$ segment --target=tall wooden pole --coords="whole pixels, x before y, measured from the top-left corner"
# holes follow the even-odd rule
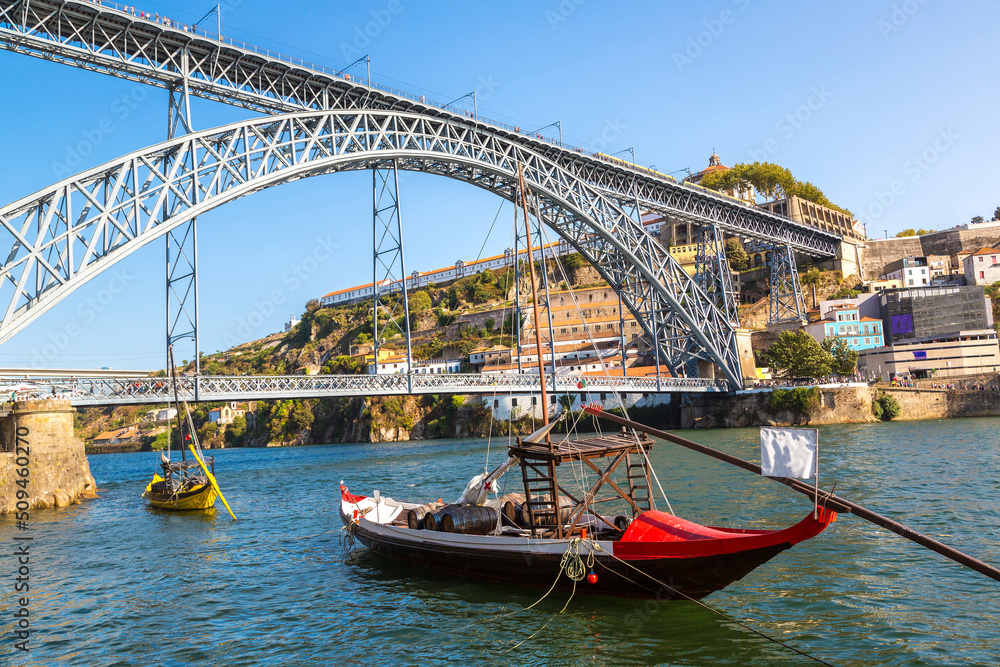
[[[532,292],[532,307],[536,345],[536,350],[538,357],[538,370],[540,378],[541,398],[543,410],[543,426],[549,424],[547,395],[542,354],[536,283],[536,276],[534,268],[531,240],[531,232],[526,201],[527,195],[522,167],[519,162],[518,171],[519,187],[526,231],[527,245],[527,252]]]

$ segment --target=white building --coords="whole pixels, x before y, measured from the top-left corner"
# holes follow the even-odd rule
[[[584,388],[577,392],[568,393],[548,394],[550,406],[549,415],[554,415],[564,410],[564,403],[569,399],[572,412],[579,412],[584,406],[596,403],[601,405],[606,410],[623,407],[628,408],[635,406],[645,407],[671,402],[670,394],[648,393],[632,393],[617,395],[610,392],[591,392]],[[542,419],[541,394],[505,394],[501,395],[481,397],[483,406],[491,410],[495,420],[506,420],[512,418],[530,417]]]
[[[500,269],[513,265],[513,249],[507,248],[503,255],[496,255],[472,262],[458,260],[451,266],[424,273],[414,271],[406,279],[407,290],[415,289],[428,285],[451,281],[486,271]],[[371,283],[329,293],[319,300],[322,307],[345,304],[372,298],[373,294]],[[545,258],[550,259],[567,255],[574,251],[567,241],[562,239],[544,246]],[[656,237],[664,220],[663,216],[645,213],[643,217],[644,230]],[[399,290],[403,281],[398,280],[394,282],[382,282],[383,289],[390,293]],[[522,261],[526,260],[527,252],[524,248],[518,253]],[[533,256],[538,257],[538,249],[534,248]]]
[[[930,268],[925,257],[909,257],[890,263],[886,268],[886,273],[880,278],[888,280],[896,279],[901,281],[904,287],[929,285],[931,276]]]
[[[437,359],[433,360],[413,360],[413,374],[431,374],[460,373],[462,359]],[[410,366],[405,356],[391,356],[382,358],[377,362],[373,361],[368,364],[368,375],[382,375],[405,374],[410,373]]]
[[[1000,249],[984,247],[963,259],[963,269],[967,285],[990,285],[1000,280]]]
[[[155,409],[146,412],[147,421],[166,421],[175,418],[177,414],[176,408],[164,408],[160,409]]]

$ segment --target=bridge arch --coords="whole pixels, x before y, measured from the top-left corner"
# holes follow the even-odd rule
[[[0,209],[0,293],[0,345],[83,284],[148,243],[207,211],[259,190],[306,177],[396,163],[399,169],[428,172],[468,182],[513,201],[518,163],[523,165],[527,185],[539,197],[541,219],[588,260],[617,291],[651,340],[655,340],[670,371],[678,377],[693,358],[717,363],[733,386],[742,386],[734,327],[671,255],[608,195],[527,146],[471,123],[405,112],[377,110],[332,110],[295,113],[239,122],[168,141],[83,172]]]

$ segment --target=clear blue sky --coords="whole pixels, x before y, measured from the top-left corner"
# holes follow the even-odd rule
[[[991,215],[1000,202],[997,71],[1000,63],[995,34],[1000,8],[995,2],[888,1],[803,3],[757,1],[608,3],[589,0],[488,3],[419,1],[330,2],[231,0],[223,12],[223,34],[327,65],[342,66],[358,55],[371,53],[374,80],[445,101],[480,88],[480,114],[532,129],[560,119],[566,140],[612,152],[634,146],[638,160],[664,171],[704,168],[714,147],[725,164],[762,159],[782,164],[866,222],[870,237],[911,227],[945,228]],[[249,335],[252,339],[279,330],[291,311],[300,313],[307,299],[370,280],[370,174],[355,173],[320,177],[267,190],[216,210],[200,219],[202,351],[212,352],[238,340],[240,327],[277,288],[288,298]],[[4,51],[0,53],[2,155],[0,169],[0,206],[54,183],[71,162],[80,171],[166,138],[166,92]],[[0,366],[162,368],[164,329],[164,247],[155,242],[119,264],[124,290],[109,272],[97,277],[2,347]],[[501,200],[469,186],[418,174],[403,180],[402,198],[408,269],[425,270],[478,256]],[[205,129],[253,115],[249,112],[196,99],[193,111],[196,128]],[[136,7],[189,23],[209,9],[207,2],[137,3]],[[332,257],[295,285],[294,271],[327,236],[337,246]],[[501,252],[509,242],[511,208],[506,204],[485,252]],[[73,146],[91,143],[94,149],[77,162]],[[89,300],[102,310],[96,317],[85,307]]]

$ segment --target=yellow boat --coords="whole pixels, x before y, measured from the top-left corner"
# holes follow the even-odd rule
[[[181,461],[172,461],[169,456],[171,437],[169,427],[167,434],[167,453],[159,455],[162,474],[156,473],[141,496],[155,508],[166,510],[205,510],[213,507],[217,497],[221,498],[233,520],[237,520],[220,489],[214,475],[214,457],[204,457],[188,405],[179,395],[173,360],[173,348],[168,346],[168,356],[174,387],[174,401],[177,406],[177,431],[181,442],[186,444],[194,460],[187,460],[184,445],[180,447]],[[186,432],[181,417],[183,413],[186,417]]]
[[[175,510],[205,510],[213,507],[218,495],[213,485],[205,478],[190,478],[186,488],[177,490],[172,492],[168,491],[164,478],[158,474],[154,474],[152,481],[148,484],[142,496],[154,507],[158,509]]]

